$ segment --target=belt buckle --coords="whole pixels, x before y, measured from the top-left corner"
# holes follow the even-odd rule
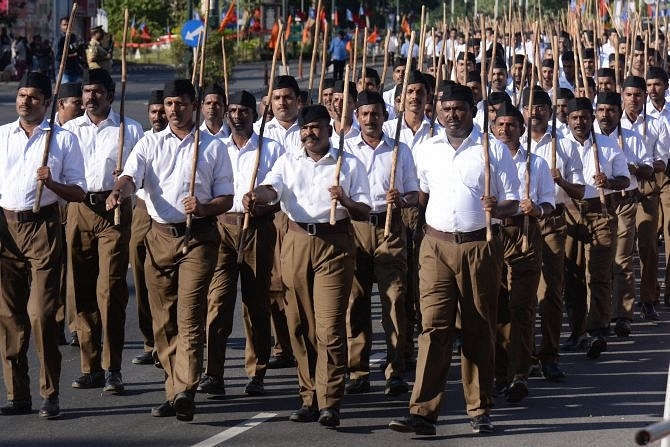
[[[89,195],[88,200],[90,205],[95,206],[97,205],[97,197],[96,193],[89,193]]]
[[[455,232],[457,233],[453,233],[454,241],[455,243],[460,244],[461,244],[463,240],[463,236],[461,232]]]
[[[370,214],[369,217],[369,224],[374,226],[378,226],[379,220],[379,215],[377,214]]]
[[[24,212],[20,211],[18,211],[16,212],[17,222],[20,223],[24,223],[32,221],[30,220]]]
[[[311,236],[315,236],[317,233],[317,227],[315,223],[307,223],[306,228],[307,233]]]
[[[179,237],[179,232],[177,227],[173,225],[170,225],[169,227],[171,236],[174,237]]]

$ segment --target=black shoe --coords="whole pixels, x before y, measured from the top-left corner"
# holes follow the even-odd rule
[[[21,399],[17,400],[9,400],[6,405],[0,408],[0,415],[16,415],[27,414],[31,412],[32,408],[32,404],[31,399]]]
[[[436,428],[435,423],[422,416],[413,414],[409,414],[408,416],[398,420],[392,420],[389,424],[389,428],[398,432],[409,433],[413,433],[417,435],[428,436],[436,435]]]
[[[174,417],[176,414],[173,404],[169,401],[165,401],[164,403],[157,407],[151,408],[151,417]]]
[[[272,356],[269,360],[267,366],[268,369],[280,369],[294,367],[296,366],[295,359],[291,356],[284,356],[280,357]]]
[[[542,374],[546,379],[551,381],[558,382],[562,381],[566,376],[564,372],[560,370],[556,362],[542,362],[541,366],[542,368]]]
[[[490,433],[494,431],[494,427],[488,414],[485,414],[476,416],[470,420],[470,424],[474,433]]]
[[[619,337],[627,337],[630,335],[632,327],[631,328],[631,323],[627,320],[623,318],[620,318],[616,320],[614,329],[614,333]]]
[[[640,310],[640,318],[647,320],[655,321],[659,320],[659,316],[654,307],[653,303],[643,303]]]
[[[570,336],[561,346],[562,351],[581,351],[586,349],[588,345],[588,340],[585,335],[577,336]]]
[[[183,392],[177,394],[173,403],[173,407],[176,414],[176,419],[180,421],[192,421],[194,417],[195,405],[192,397],[187,393]]]
[[[336,427],[340,425],[340,414],[339,409],[335,408],[326,408],[321,410],[319,415],[318,422],[322,425],[328,427]]]
[[[529,369],[528,373],[528,377],[542,377],[542,373],[541,368],[539,363],[532,363]]]
[[[386,385],[385,387],[384,394],[388,396],[396,396],[407,393],[409,390],[409,386],[406,381],[401,378],[397,377],[392,377],[386,381]]]
[[[507,381],[503,380],[497,380],[496,378],[493,389],[492,394],[495,397],[502,397],[506,396],[508,392],[509,384]]]
[[[666,294],[665,296],[664,294],[664,304],[666,307],[670,307],[670,294]]]
[[[345,390],[347,394],[358,394],[367,393],[371,391],[371,387],[368,378],[362,378],[360,379],[351,379],[347,385],[346,384]]]
[[[211,375],[204,375],[201,379],[198,385],[197,391],[213,395],[224,396],[225,394],[225,384],[223,378]]]
[[[59,345],[62,346],[68,345],[68,342],[64,332],[60,332],[59,341]]]
[[[152,352],[143,352],[142,354],[138,355],[131,360],[131,364],[132,363],[136,365],[151,365],[155,363]]]
[[[385,371],[388,365],[388,362],[386,358],[383,358],[378,365],[379,370],[383,372],[384,371]]]
[[[69,345],[73,347],[79,347],[79,342],[77,332],[73,332],[72,335]]]
[[[263,378],[258,376],[253,376],[247,384],[245,388],[245,394],[252,396],[262,396],[266,394],[264,387]]]
[[[316,422],[320,416],[318,411],[316,408],[303,405],[301,408],[291,413],[289,420],[293,422]]]
[[[103,371],[97,371],[92,373],[87,373],[74,380],[72,383],[72,388],[85,389],[97,388],[101,388],[105,386],[105,375]]]
[[[39,410],[39,417],[50,419],[58,417],[60,414],[59,400],[58,397],[44,398]]]
[[[104,392],[108,392],[114,394],[118,394],[122,393],[125,389],[120,371],[109,371],[105,373],[105,384],[103,390]]]
[[[588,359],[595,359],[599,357],[601,353],[607,350],[607,343],[604,337],[600,336],[601,335],[593,336],[589,342],[589,346],[586,354]]]
[[[518,403],[525,398],[528,394],[528,388],[526,380],[520,379],[515,379],[509,387],[507,395],[507,402],[514,403]]]

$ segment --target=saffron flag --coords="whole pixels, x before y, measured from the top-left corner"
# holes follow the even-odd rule
[[[406,16],[403,16],[403,18],[401,24],[401,28],[404,33],[408,35],[412,34],[411,33],[411,29],[408,21]]]
[[[369,34],[367,42],[373,44],[375,44],[377,39],[379,35],[377,26],[375,26],[373,32]]]
[[[235,9],[235,0],[233,0],[229,7],[229,8],[225,15],[222,19],[218,30],[221,32],[230,24],[236,23],[237,19]]]

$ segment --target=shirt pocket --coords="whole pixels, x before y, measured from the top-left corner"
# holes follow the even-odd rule
[[[479,166],[467,166],[467,167],[458,169],[457,171],[462,183],[469,189],[476,190],[482,188],[484,181],[484,170]]]

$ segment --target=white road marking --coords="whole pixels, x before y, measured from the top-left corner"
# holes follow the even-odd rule
[[[276,413],[259,413],[251,418],[235,426],[229,428],[207,439],[192,446],[193,447],[213,447],[229,440],[241,434],[250,429],[255,427],[268,420],[271,419],[277,415]]]

